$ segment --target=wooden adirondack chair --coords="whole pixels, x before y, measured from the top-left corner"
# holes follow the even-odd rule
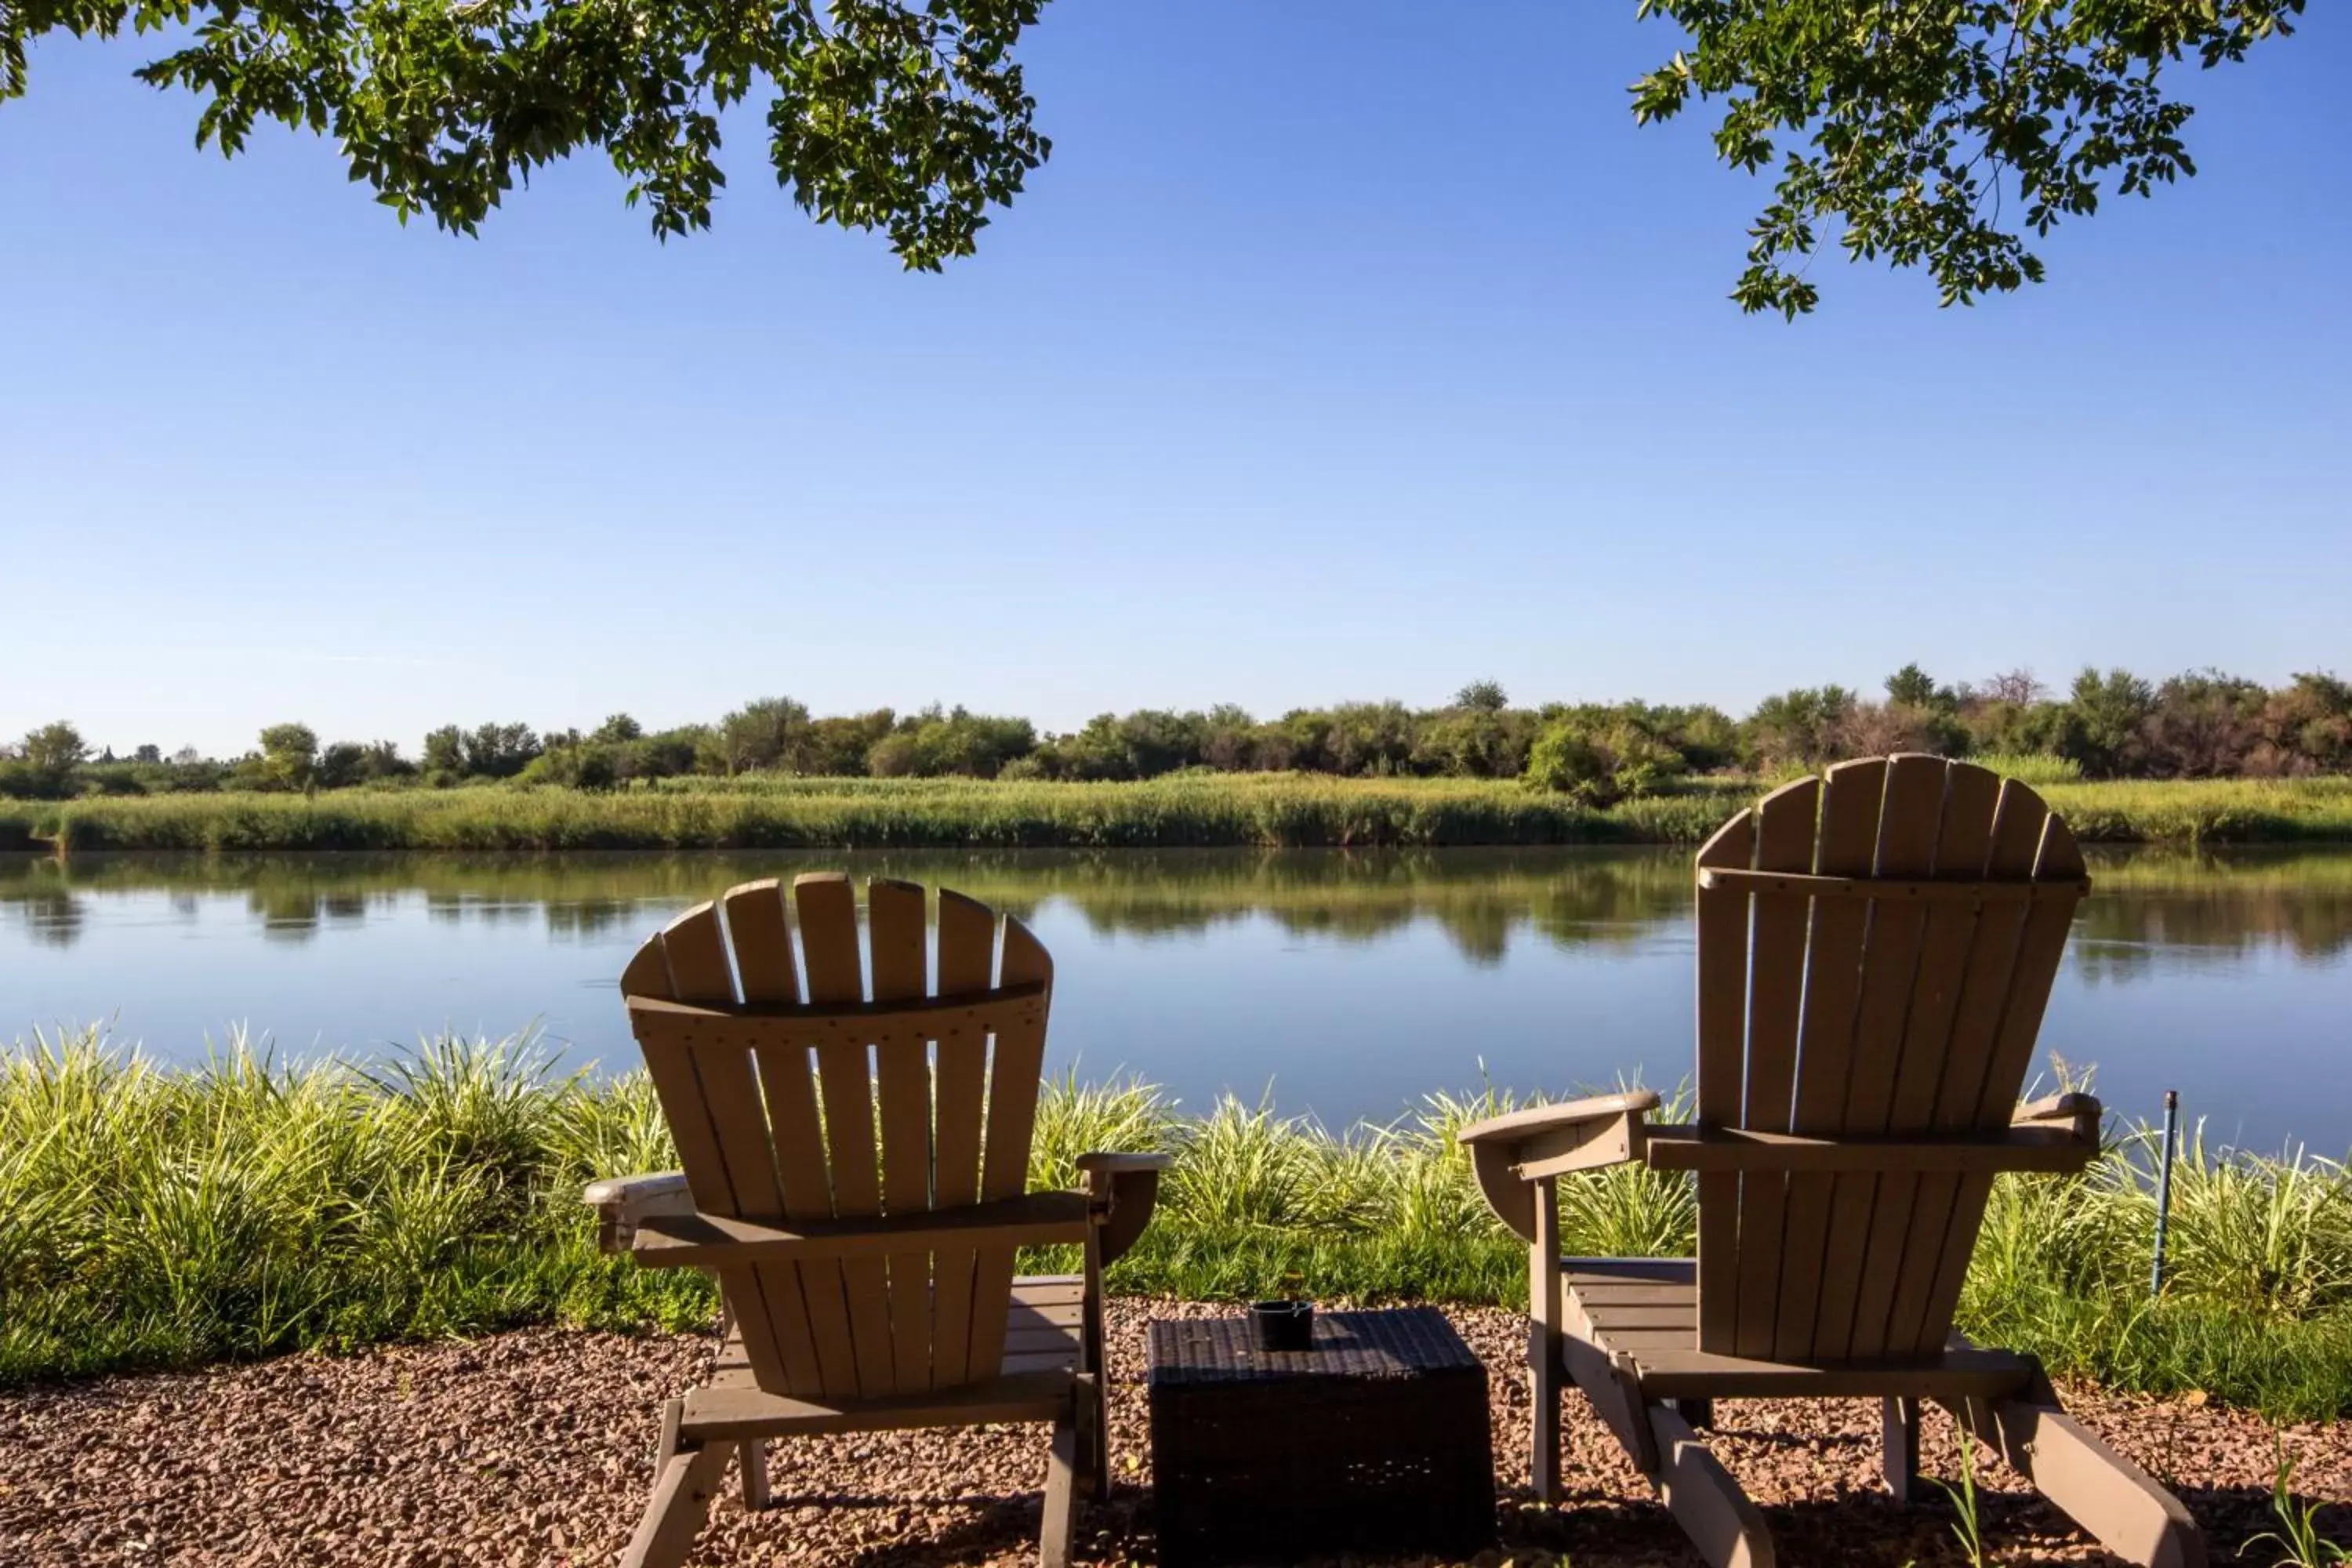
[[[1139,1236],[1153,1208],[1163,1156],[1108,1153],[1082,1156],[1086,1191],[1026,1191],[1052,977],[1049,955],[1016,919],[996,914],[951,890],[939,893],[936,974],[928,974],[926,890],[903,881],[872,881],[863,942],[852,882],[835,874],[747,883],[687,912],[641,947],[621,979],[634,1029],[685,1169],[593,1184],[584,1195],[604,1215],[604,1244],[647,1267],[701,1267],[719,1278],[728,1329],[714,1380],[664,1405],[653,1495],[622,1563],[629,1568],[679,1563],[689,1552],[730,1453],[739,1456],[746,1505],[766,1503],[765,1438],[793,1434],[1022,1421],[1053,1422],[1040,1560],[1052,1568],[1068,1561],[1075,1498],[1108,1486],[1102,1379],[1101,1270]],[[1083,1246],[1079,1276],[1014,1279],[1014,1248],[1055,1242]],[[795,910],[804,974],[787,931],[787,899]]]
[[[2075,907],[2089,887],[2072,834],[2032,790],[1968,763],[1903,755],[1848,763],[1782,788],[1720,829],[1697,855],[1697,1123],[1648,1125],[1657,1095],[1640,1091],[1502,1115],[1462,1132],[1489,1205],[1529,1245],[1534,1489],[1557,1496],[1560,1377],[1574,1380],[1711,1565],[1767,1568],[1775,1553],[1760,1515],[1698,1436],[1717,1397],[1876,1396],[1883,1399],[1886,1479],[1899,1497],[1915,1487],[1919,1404],[1933,1398],[2120,1558],[2141,1564],[2202,1568],[2203,1541],[2180,1502],[2068,1416],[2032,1357],[1971,1346],[1950,1329],[1993,1176],[2000,1171],[2079,1171],[2096,1152],[2099,1103],[2081,1093],[2016,1106]],[[1699,1221],[1696,1260],[1563,1259],[1557,1246],[1557,1178],[1628,1160],[1697,1174]]]

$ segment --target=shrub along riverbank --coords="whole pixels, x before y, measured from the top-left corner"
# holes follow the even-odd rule
[[[243,793],[87,798],[56,803],[0,801],[0,847],[222,852],[384,850],[520,851],[839,847],[1451,847],[1698,842],[1763,786],[1738,776],[1685,781],[1668,792],[1598,808],[1507,783],[1457,780],[1352,780],[1295,774],[1180,774],[1137,784],[1075,784],[967,780],[769,779],[681,782],[612,793],[491,784],[445,790],[345,790],[318,795]],[[2352,840],[2352,778],[2049,784],[2042,791],[2086,841],[2199,844]]]
[[[597,1254],[578,1186],[592,1176],[672,1166],[667,1134],[642,1076],[595,1081],[556,1075],[526,1040],[435,1042],[386,1067],[269,1066],[233,1048],[196,1072],[170,1069],[85,1038],[22,1044],[0,1056],[0,1383],[557,1321],[614,1327],[699,1322],[714,1307],[708,1285],[685,1271],[645,1271]],[[2285,1419],[2352,1414],[2352,1184],[2332,1162],[2258,1158],[2192,1142],[2177,1173],[2168,1286],[2159,1301],[2146,1295],[2154,1210],[2150,1140],[2125,1133],[2083,1178],[2002,1177],[1960,1308],[1964,1329],[2117,1388],[2206,1393]],[[1452,1133],[1501,1106],[1487,1098],[1435,1096],[1398,1123],[1338,1134],[1234,1102],[1187,1114],[1145,1086],[1047,1085],[1033,1166],[1038,1183],[1071,1183],[1073,1157],[1087,1149],[1166,1150],[1179,1155],[1152,1228],[1111,1276],[1116,1291],[1215,1299],[1265,1295],[1291,1270],[1322,1297],[1525,1304],[1520,1248],[1486,1213]],[[1686,1180],[1626,1168],[1563,1183],[1563,1247],[1580,1254],[1670,1255],[1691,1250],[1696,1210]]]

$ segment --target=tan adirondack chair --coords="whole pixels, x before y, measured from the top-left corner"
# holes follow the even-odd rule
[[[1162,1156],[1107,1153],[1082,1157],[1087,1190],[1028,1192],[1026,1184],[1053,974],[1047,952],[1015,919],[998,919],[987,907],[949,890],[938,896],[936,973],[928,973],[926,890],[877,878],[869,886],[864,942],[852,882],[830,874],[748,883],[685,913],[640,948],[621,980],[635,1032],[685,1169],[593,1184],[585,1198],[603,1212],[604,1244],[647,1267],[700,1267],[719,1278],[728,1328],[715,1378],[664,1405],[654,1492],[623,1562],[625,1568],[678,1563],[689,1552],[730,1453],[739,1456],[746,1504],[766,1503],[765,1438],[797,1434],[1037,1420],[1053,1424],[1040,1556],[1052,1568],[1068,1561],[1075,1498],[1108,1486],[1102,1378],[1101,1269],[1138,1237],[1152,1212]],[[1014,1279],[1015,1247],[1079,1243],[1084,1270],[1078,1276]],[[788,933],[787,901],[795,910],[801,961]]]
[[[1887,1481],[1899,1497],[1915,1486],[1920,1402],[1933,1398],[2120,1558],[2170,1568],[2205,1563],[2203,1541],[2180,1502],[2068,1416],[2032,1357],[1969,1345],[1950,1325],[1996,1173],[2079,1170],[2095,1152],[2101,1108],[2086,1094],[2016,1106],[2074,909],[2089,886],[2071,832],[2032,790],[1969,764],[1904,755],[1849,763],[1782,788],[1720,829],[1697,855],[1697,1123],[1649,1125],[1657,1096],[1641,1091],[1515,1112],[1464,1131],[1487,1202],[1529,1246],[1535,1422],[1530,1468],[1538,1496],[1558,1495],[1560,1379],[1578,1384],[1711,1565],[1764,1568],[1775,1556],[1760,1515],[1698,1436],[1717,1397],[1877,1396],[1883,1401]],[[1696,1260],[1563,1259],[1557,1246],[1557,1178],[1628,1160],[1697,1174],[1699,1221]]]

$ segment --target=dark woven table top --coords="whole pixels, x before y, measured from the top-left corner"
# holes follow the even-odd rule
[[[1482,1365],[1441,1312],[1432,1308],[1315,1313],[1312,1351],[1264,1352],[1255,1347],[1247,1319],[1156,1320],[1149,1323],[1148,1383],[1154,1387],[1297,1379],[1399,1379],[1446,1373],[1482,1371]]]

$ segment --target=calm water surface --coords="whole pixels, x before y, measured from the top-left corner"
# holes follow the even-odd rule
[[[1692,1026],[1691,872],[1686,850],[1456,850],[1412,853],[1196,851],[537,857],[334,856],[198,859],[138,856],[0,858],[0,1035],[101,1020],[165,1058],[194,1060],[240,1025],[285,1054],[376,1054],[440,1028],[501,1034],[536,1024],[576,1062],[635,1063],[614,981],[636,942],[677,910],[740,879],[825,868],[948,884],[1023,916],[1057,958],[1051,1058],[1092,1078],[1131,1069],[1197,1108],[1228,1089],[1338,1122],[1394,1114],[1426,1089],[1494,1082],[1522,1090],[1610,1083],[1622,1070],[1668,1087],[1690,1071]],[[2168,1086],[2221,1137],[2267,1150],[2292,1139],[2340,1153],[2352,1137],[2352,852],[2102,857],[2042,1035],[2045,1050],[2095,1068],[2112,1108],[2153,1116]]]

